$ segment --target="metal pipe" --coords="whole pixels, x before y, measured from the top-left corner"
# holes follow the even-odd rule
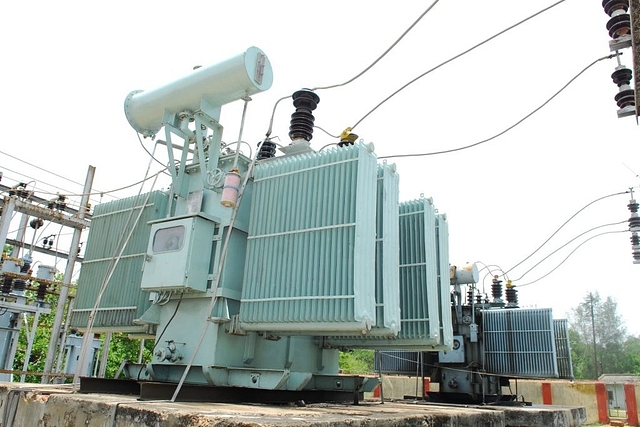
[[[65,306],[67,302],[70,282],[72,278],[77,256],[82,230],[75,227],[69,251],[69,258],[66,267],[62,286],[60,290],[56,313],[54,320],[46,358],[41,383],[49,383],[49,375],[52,371],[53,362],[56,356],[57,344],[61,329],[64,313]],[[88,203],[96,168],[93,166],[89,166],[83,190],[78,217],[82,219],[86,216]]]

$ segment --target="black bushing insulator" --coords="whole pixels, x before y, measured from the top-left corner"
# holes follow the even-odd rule
[[[342,138],[338,144],[339,147],[349,146],[350,145],[354,145],[354,144],[358,137],[358,135],[353,133],[350,133],[344,137],[340,137]]]
[[[4,294],[9,294],[11,291],[12,287],[12,283],[13,279],[8,277],[5,277],[3,281],[2,286],[1,292]]]
[[[29,273],[31,266],[31,262],[24,262],[22,266],[21,267],[20,271],[22,274],[26,274]]]
[[[499,279],[494,278],[492,284],[491,289],[492,287],[492,296],[494,300],[498,300],[502,298],[502,281],[498,280]]]
[[[629,14],[621,14],[613,17],[607,22],[606,27],[609,32],[610,38],[617,39],[622,36],[631,34],[631,22]]]
[[[507,288],[505,292],[507,303],[511,304],[512,305],[516,305],[518,304],[518,300],[517,289],[514,287],[510,287],[512,288]]]
[[[37,290],[37,294],[36,297],[37,301],[45,301],[46,291],[46,284],[41,283],[40,282]]]
[[[617,10],[622,10],[625,12],[627,12],[629,8],[629,0],[602,0],[602,6],[606,14],[610,16]]]
[[[631,240],[631,244],[635,246],[640,245],[640,236],[637,235],[639,234],[633,233],[630,239]]]
[[[635,106],[635,94],[633,89],[628,89],[626,90],[622,90],[617,93],[614,98],[617,104],[620,109],[624,108],[628,106]]]
[[[257,160],[269,159],[275,157],[276,149],[276,144],[269,140],[265,140],[262,144],[258,144],[260,147],[259,151],[257,155]]]
[[[482,304],[483,302],[483,298],[482,294],[477,294],[476,297],[476,303],[478,304]]]
[[[630,217],[628,221],[629,225],[629,229],[637,231],[640,230],[640,217]]]
[[[66,202],[59,200],[55,202],[55,208],[61,211],[65,209],[66,209],[67,205]]]
[[[467,304],[470,305],[472,304],[474,297],[474,292],[473,288],[470,288],[467,292]]]
[[[14,279],[13,282],[13,290],[16,291],[24,291],[26,288],[27,284],[26,280],[20,279]]]
[[[634,200],[632,200],[627,206],[630,212],[635,213],[637,213],[639,209],[640,205]]]
[[[12,196],[16,195],[20,198],[21,198],[25,199],[29,197],[29,191],[23,188],[16,188],[18,189],[13,189],[9,191],[9,195]]]
[[[629,85],[632,79],[632,71],[627,68],[620,68],[612,73],[611,77],[614,83],[619,87],[623,85]]]
[[[293,140],[300,139],[304,139],[309,142],[312,138],[314,123],[315,119],[312,112],[317,106],[320,99],[315,93],[307,90],[301,90],[296,92],[292,95],[294,107],[297,109],[291,116],[289,137]]]
[[[36,229],[36,230],[44,225],[44,221],[42,219],[38,218],[35,218],[31,220],[29,226],[30,224],[31,228]]]

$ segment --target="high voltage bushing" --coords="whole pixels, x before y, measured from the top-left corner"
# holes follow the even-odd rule
[[[617,39],[623,36],[631,34],[631,25],[630,16],[627,12],[629,8],[629,0],[603,0],[602,5],[605,11],[611,18],[606,25],[608,31],[611,38]]]
[[[312,137],[315,118],[312,113],[316,108],[320,100],[318,96],[314,92],[307,90],[301,90],[295,92],[292,96],[293,100],[293,104],[296,110],[291,116],[289,136],[293,142],[298,139],[303,139],[307,141],[311,141]]]
[[[640,232],[640,216],[638,216],[638,203],[636,203],[634,199],[628,206],[630,211],[632,212],[632,214],[628,221],[629,225],[629,230],[633,232]]]
[[[23,183],[18,183],[18,184],[13,187],[13,188],[9,190],[9,195],[12,196],[16,195],[17,197],[25,199],[29,197],[30,196],[30,192],[25,188],[27,184]]]
[[[633,197],[633,193],[631,196],[632,198],[627,206],[631,214],[631,215],[628,221],[629,225],[629,231],[631,231],[632,235],[630,239],[631,240],[633,260],[634,264],[640,264],[640,236],[638,236],[638,232],[640,232],[640,217],[638,213],[640,206]]]
[[[631,238],[632,249],[633,263],[636,264],[640,264],[640,236],[635,232],[633,232]]]
[[[502,302],[502,281],[498,280],[498,276],[494,276],[492,283],[491,290],[492,288],[492,296],[494,300],[494,302]]]
[[[257,160],[261,160],[275,157],[276,148],[276,144],[269,139],[265,139],[261,145],[259,142],[259,151],[257,155]]]
[[[505,293],[506,298],[508,307],[518,307],[518,299],[517,290],[514,285],[506,288]]]
[[[619,108],[622,109],[629,106],[635,106],[635,98],[634,91],[630,86],[632,78],[632,71],[626,67],[621,65],[615,68],[617,70],[612,73],[611,77],[614,83],[618,86],[619,90],[618,94],[616,94],[614,98]]]
[[[358,135],[353,133],[349,133],[346,135],[341,135],[340,141],[338,144],[339,147],[354,145],[354,144],[358,137]]]

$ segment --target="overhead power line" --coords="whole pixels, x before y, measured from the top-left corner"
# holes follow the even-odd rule
[[[514,282],[519,281],[530,272],[550,257],[577,239],[583,236],[588,233],[597,229],[607,227],[609,226],[622,224],[627,222],[627,219],[622,221],[605,224],[590,228],[590,229],[583,232],[574,237],[542,259],[537,263],[535,264],[518,278],[513,280]]]
[[[548,238],[537,248],[529,255],[512,267],[505,272],[505,275],[512,271],[530,258],[542,248],[547,243],[565,226],[574,218],[584,210],[595,203],[602,200],[612,197],[629,193],[629,191],[622,192],[614,193],[604,196],[600,197],[590,202],[584,206],[576,212],[557,229],[553,232],[551,236]]]
[[[359,73],[350,79],[342,83],[326,86],[319,86],[309,90],[311,91],[331,89],[332,88],[341,87],[351,83],[363,75],[373,67],[391,51],[417,24],[438,2],[440,0],[435,0],[392,44],[390,47],[377,58],[367,67]],[[274,105],[267,132],[265,134],[267,139],[270,137],[272,132],[275,114],[278,104],[282,101],[291,97],[291,95],[286,96],[278,99]]]
[[[508,27],[466,50],[454,56],[431,69],[421,74],[398,89],[378,104],[355,123],[350,129],[354,129],[371,114],[381,106],[400,92],[418,80],[443,66],[461,57],[494,39],[507,32],[515,28],[539,15],[553,8],[567,0],[561,0],[539,11],[516,23]]]
[[[488,138],[471,144],[456,148],[438,151],[421,153],[380,156],[379,159],[410,157],[419,157],[443,154],[465,150],[485,143],[495,139],[505,134],[529,118],[544,107],[563,91],[580,76],[595,64],[603,60],[612,58],[617,56],[617,54],[611,54],[597,59],[584,68],[564,85],[556,92],[539,106],[507,128],[496,134]]]
[[[589,241],[595,238],[603,235],[619,233],[625,233],[629,230],[619,230],[617,231],[613,231],[603,232],[592,236],[582,242],[571,251],[559,264],[546,274],[531,282],[522,285],[518,285],[519,288],[533,284],[547,277],[556,270],[562,265],[563,265],[565,261],[583,245]]]

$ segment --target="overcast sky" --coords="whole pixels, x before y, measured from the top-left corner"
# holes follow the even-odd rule
[[[209,65],[239,54],[254,44],[268,55],[275,73],[271,90],[254,96],[249,105],[243,139],[254,145],[264,136],[275,101],[299,89],[341,83],[356,75],[383,53],[432,1],[328,1],[320,2],[284,1],[189,2],[139,1],[98,3],[90,2],[11,2],[4,6],[0,28],[3,50],[0,109],[3,119],[0,164],[5,185],[35,178],[37,192],[80,192],[80,186],[44,172],[43,168],[82,184],[89,164],[98,167],[94,187],[103,192],[136,182],[144,176],[149,160],[123,113],[123,102],[129,91],[153,89],[189,72],[196,65]],[[395,160],[401,179],[401,200],[432,196],[437,209],[448,214],[450,226],[450,259],[455,264],[478,261],[508,270],[530,254],[576,211],[597,198],[638,186],[640,169],[638,126],[634,117],[617,119],[614,99],[617,89],[610,77],[618,63],[612,58],[591,67],[545,107],[501,137],[471,149],[442,155]],[[556,7],[419,80],[371,114],[354,131],[366,142],[374,142],[378,156],[438,151],[475,143],[503,131],[542,104],[594,60],[609,54],[606,16],[599,1],[567,0]],[[321,100],[315,113],[317,125],[336,135],[409,80],[522,19],[552,4],[550,0],[510,1],[441,0],[389,54],[361,78],[344,87],[317,92]],[[548,277],[519,291],[522,306],[553,307],[555,316],[562,317],[591,291],[615,298],[630,332],[640,334],[636,315],[640,298],[640,265],[633,265],[628,231],[597,237],[584,244]],[[509,279],[519,279],[529,268],[574,237],[590,228],[628,219],[628,194],[599,201],[576,217],[531,259],[509,273]],[[222,108],[223,139],[230,143],[238,137],[242,105],[238,102]],[[523,285],[544,275],[557,266],[587,235],[571,244],[514,283]],[[292,103],[287,99],[276,110],[274,133],[286,145]],[[335,140],[317,129],[311,144],[316,150]],[[121,197],[137,194],[138,186],[114,194]],[[620,60],[632,69],[629,48]],[[626,223],[595,231],[625,230]],[[143,141],[150,151],[154,143]]]

